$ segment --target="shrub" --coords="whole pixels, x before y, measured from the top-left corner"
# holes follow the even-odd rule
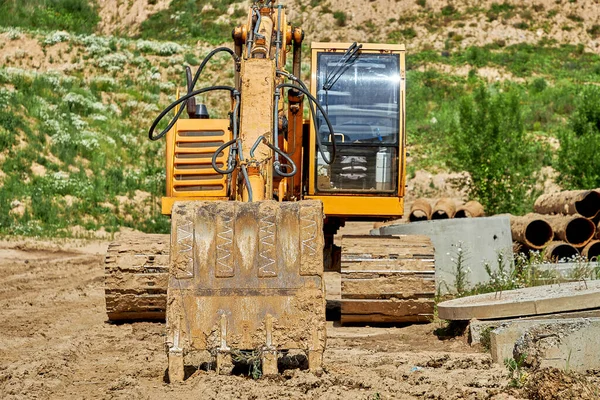
[[[596,24],[595,24],[587,31],[591,37],[595,39],[600,36],[600,25]]]
[[[507,212],[520,213],[530,209],[536,194],[534,189],[536,181],[535,172],[540,169],[544,154],[542,146],[527,135],[524,129],[519,94],[509,88],[507,92],[498,91],[495,87],[488,88],[480,83],[473,95],[465,95],[460,99],[458,118],[449,141],[454,151],[454,156],[451,162],[456,169],[469,171],[473,183],[468,187],[470,196],[479,200],[490,214]]]
[[[444,6],[441,10],[441,14],[444,16],[449,16],[454,15],[457,11],[455,7],[451,4]]]
[[[347,18],[348,18],[346,13],[342,11],[335,11],[333,14],[334,20],[335,18],[336,24],[337,26],[342,27],[346,26],[347,22]]]
[[[560,147],[558,153],[557,167],[563,184],[569,189],[586,189],[600,187],[600,159],[598,155],[600,151],[600,88],[590,84],[582,90],[576,102],[576,109],[569,121],[569,128],[559,133]]]

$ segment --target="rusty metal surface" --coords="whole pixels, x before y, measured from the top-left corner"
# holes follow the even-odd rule
[[[323,351],[325,344],[325,301],[323,277],[323,252],[322,203],[314,201],[281,203],[268,201],[250,203],[234,202],[194,202],[176,202],[172,215],[171,256],[167,301],[167,342],[170,354],[185,353],[206,350],[212,353],[226,353],[233,349],[266,351],[289,349],[299,349],[314,353],[308,358]]]
[[[557,240],[562,240],[576,247],[583,247],[596,235],[596,225],[590,220],[585,218],[577,214],[573,215],[562,215],[544,216],[544,218],[551,226],[554,232],[554,235]]]
[[[431,219],[449,219],[453,218],[456,211],[456,204],[454,200],[450,198],[440,198],[435,204],[433,208]]]
[[[412,222],[422,221],[431,219],[432,209],[431,205],[428,200],[423,198],[419,198],[414,201],[411,206],[409,216],[409,221]]]
[[[579,214],[586,218],[594,218],[600,211],[600,192],[593,190],[580,190],[576,191],[565,191],[557,193],[541,195],[535,202],[534,207],[534,212],[542,214],[567,214],[565,215]]]
[[[554,233],[552,227],[545,219],[546,216],[538,214],[531,213],[524,216],[510,216],[511,231],[513,239],[514,240],[525,245],[528,249],[541,250],[546,246],[554,239]]]
[[[591,261],[597,261],[599,256],[600,256],[600,240],[591,240],[581,251],[581,255],[585,257]]]
[[[545,260],[553,262],[557,262],[564,259],[568,259],[573,257],[579,255],[578,251],[575,247],[568,243],[560,241],[551,241],[545,250],[544,255]]]
[[[456,218],[472,218],[481,217],[485,216],[485,213],[483,205],[477,201],[472,200],[458,207],[456,212],[454,216]]]

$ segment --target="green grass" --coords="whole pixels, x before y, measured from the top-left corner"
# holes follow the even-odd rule
[[[0,68],[0,151],[3,155],[0,168],[3,172],[0,194],[0,234],[12,234],[54,236],[71,236],[74,225],[89,230],[105,229],[108,233],[124,226],[151,232],[168,232],[168,219],[161,215],[157,199],[164,191],[164,143],[152,143],[144,138],[145,125],[162,105],[159,99],[163,88],[147,76],[138,76],[136,81],[115,71],[113,77],[105,76],[87,80],[77,76],[69,76],[58,73],[36,73],[14,68]],[[44,173],[33,174],[33,163],[43,166]],[[23,214],[14,210],[17,201],[26,206]],[[136,42],[121,42],[124,48],[135,46]],[[87,54],[91,62],[104,56]],[[172,96],[172,89],[165,85],[165,91]],[[115,98],[126,99],[119,102],[107,100]]]
[[[0,2],[0,26],[7,26],[27,28],[32,29],[55,30],[63,30],[75,33],[92,33],[100,20],[96,6],[92,1],[86,0],[50,0],[46,1],[38,0],[24,0],[20,1],[12,0],[4,0]]]
[[[231,16],[227,14],[228,7],[236,1],[232,0],[219,0],[215,1],[199,0],[173,0],[167,9],[155,13],[142,23],[140,33],[141,38],[156,40],[173,40],[186,43],[193,43],[199,40],[216,45],[231,41],[231,33],[236,24],[237,19],[246,15],[246,11],[243,7],[235,11]],[[223,22],[217,22],[219,17],[225,17]],[[205,9],[207,5],[211,6]]]
[[[457,50],[445,56],[432,50],[411,55],[410,62],[413,67],[434,62],[454,66],[470,65],[474,67],[491,67],[502,68],[519,78],[526,78],[535,75],[546,76],[553,80],[568,79],[574,82],[600,82],[600,56],[596,54],[585,52],[581,46],[566,45],[556,46],[549,44],[534,45],[528,44],[519,44],[500,48],[496,45],[489,45],[481,47],[472,47],[462,50]]]

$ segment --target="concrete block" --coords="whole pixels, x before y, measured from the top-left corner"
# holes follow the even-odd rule
[[[469,322],[470,344],[473,345],[481,344],[481,339],[482,333],[486,330],[493,330],[504,324],[509,324],[516,321],[538,320],[557,319],[589,318],[600,318],[600,309],[596,309],[592,310],[558,313],[545,315],[538,315],[530,317],[522,317],[514,319],[506,319],[484,320],[473,319]],[[512,358],[512,346],[510,352]]]
[[[593,369],[600,369],[600,318],[575,318],[571,319],[541,320],[520,320],[503,324],[491,332],[491,345],[493,362],[502,363],[505,358],[524,356],[526,365],[533,367],[552,367],[583,372]]]
[[[500,324],[507,322],[503,320],[482,321],[474,319],[469,322],[470,345],[476,345],[481,343],[482,334],[487,330],[491,330],[496,329]]]
[[[436,285],[440,290],[442,294],[454,291],[456,261],[459,247],[465,255],[463,266],[469,271],[468,278],[470,288],[479,283],[489,282],[489,277],[483,266],[487,263],[496,271],[499,253],[504,253],[507,267],[513,267],[512,250],[512,239],[510,227],[510,219],[506,216],[440,220],[418,222],[385,226],[371,231],[372,234],[387,235],[405,235],[418,234],[430,236],[435,248]]]
[[[513,351],[516,341],[530,328],[544,322],[539,320],[511,320],[513,321],[503,322],[490,332],[490,350],[492,359],[495,363],[502,364],[506,358],[513,358]]]

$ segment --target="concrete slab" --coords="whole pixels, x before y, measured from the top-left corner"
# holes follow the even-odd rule
[[[600,369],[600,354],[598,350],[600,346],[600,318],[577,318],[573,319],[543,320],[522,320],[504,324],[491,332],[491,346],[493,362],[502,363],[505,358],[524,357],[526,366],[545,368],[550,367],[572,370],[582,372],[589,370]]]
[[[474,319],[469,322],[470,343],[472,345],[476,345],[481,343],[482,333],[487,330],[491,330],[495,329],[501,325],[511,323],[517,321],[537,320],[558,319],[587,318],[600,318],[600,309],[595,309],[591,310],[560,313],[556,313],[545,315],[540,315],[532,317],[521,317],[517,319],[506,319],[484,320],[480,320]]]
[[[492,319],[549,314],[558,312],[573,311],[600,308],[600,281],[581,281],[520,289],[479,295],[460,298],[439,303],[437,307],[439,318],[452,320]]]
[[[514,321],[502,323],[490,332],[490,351],[493,361],[496,363],[502,364],[506,358],[513,358],[513,352],[516,341],[530,328],[539,325],[545,321],[537,320],[512,320]]]
[[[512,239],[510,227],[510,219],[506,216],[490,217],[426,221],[385,226],[371,231],[372,234],[389,235],[399,235],[420,234],[429,236],[435,248],[436,285],[443,294],[454,291],[456,262],[459,251],[463,252],[464,256],[463,266],[468,273],[468,287],[489,281],[489,277],[483,266],[487,263],[496,271],[498,256],[501,252],[506,255],[505,259],[511,268],[513,264],[512,253]]]

